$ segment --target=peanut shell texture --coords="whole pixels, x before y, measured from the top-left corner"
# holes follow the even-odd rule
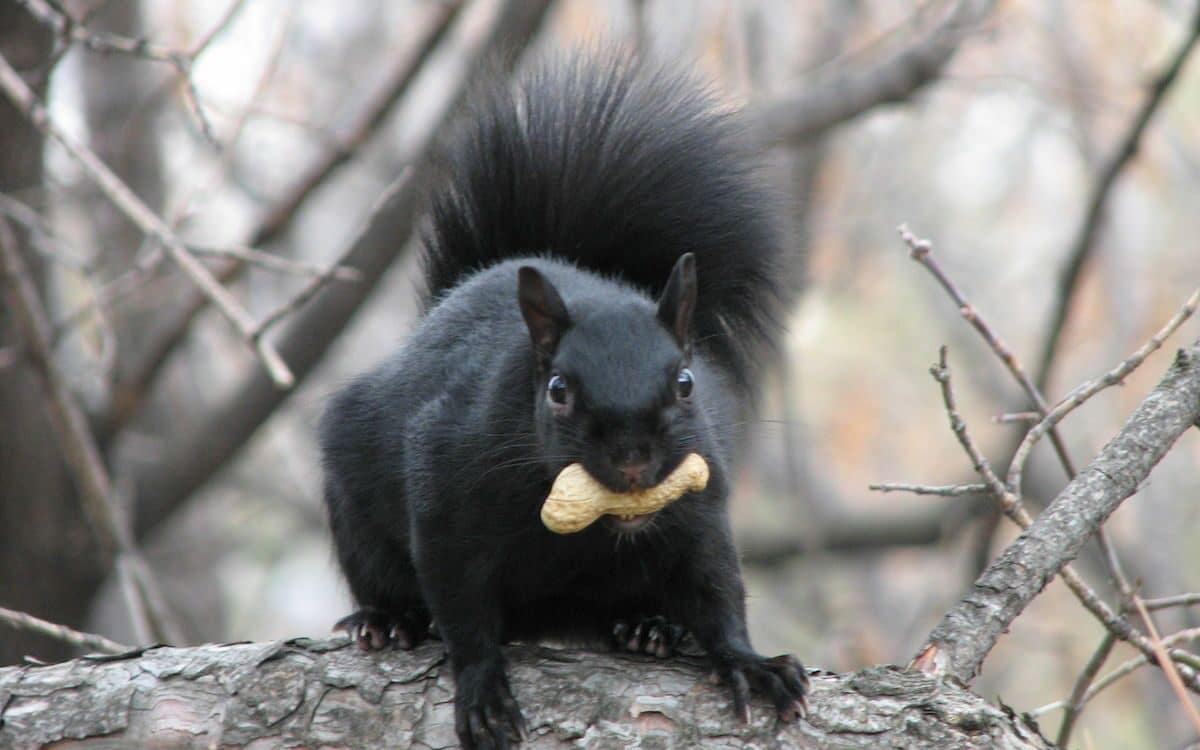
[[[603,486],[585,470],[581,463],[570,464],[559,473],[541,510],[541,519],[549,531],[561,534],[569,534],[583,530],[603,515],[638,516],[656,512],[688,492],[703,490],[708,485],[709,469],[705,460],[699,454],[691,453],[660,483],[654,487],[625,493],[615,493]]]

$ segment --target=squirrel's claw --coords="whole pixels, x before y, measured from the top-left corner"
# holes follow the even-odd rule
[[[339,620],[333,627],[333,632],[343,632],[364,651],[379,650],[389,645],[394,645],[405,650],[410,650],[424,640],[428,633],[428,621],[412,611],[397,616],[375,608],[363,608]]]

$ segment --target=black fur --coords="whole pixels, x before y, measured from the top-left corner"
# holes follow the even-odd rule
[[[622,623],[675,623],[687,629],[710,656],[744,716],[749,686],[768,694],[781,717],[792,720],[803,708],[804,672],[792,657],[763,658],[752,650],[745,627],[744,592],[725,510],[736,424],[753,394],[758,361],[777,336],[781,244],[774,204],[734,123],[690,78],[644,62],[612,57],[543,63],[512,88],[498,88],[480,98],[442,150],[442,177],[431,195],[426,260],[430,307],[404,347],[381,367],[355,381],[333,399],[321,424],[326,499],[339,560],[361,611],[342,622],[364,648],[419,643],[433,618],[449,650],[457,682],[456,729],[467,747],[506,747],[524,731],[524,722],[508,688],[500,644],[512,639],[556,638],[609,640]],[[678,499],[636,530],[609,517],[574,535],[554,535],[541,524],[539,510],[558,471],[576,461],[616,492],[660,482],[691,451],[706,457],[712,475],[707,489]]]

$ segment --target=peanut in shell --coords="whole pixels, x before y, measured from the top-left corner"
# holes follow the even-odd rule
[[[581,531],[603,515],[643,515],[656,512],[688,492],[702,490],[708,485],[709,469],[704,459],[699,454],[693,453],[687,456],[674,471],[655,487],[626,493],[615,493],[603,486],[579,463],[568,465],[559,473],[541,510],[541,519],[549,531],[561,534],[568,534]]]

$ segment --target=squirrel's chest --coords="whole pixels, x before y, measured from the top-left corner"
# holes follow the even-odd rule
[[[678,564],[678,557],[662,539],[619,538],[598,528],[596,534],[568,535],[553,539],[545,545],[533,545],[513,551],[513,556],[505,567],[505,587],[511,601],[527,600],[546,596],[575,595],[597,600],[616,600],[651,592],[663,587]]]

